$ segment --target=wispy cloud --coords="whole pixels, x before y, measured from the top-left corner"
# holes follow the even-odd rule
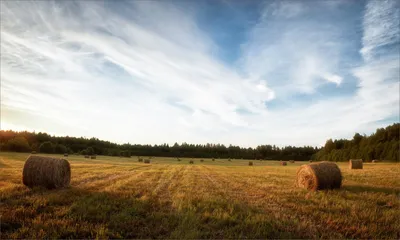
[[[319,144],[329,137],[350,136],[355,130],[368,131],[377,126],[376,121],[395,116],[398,105],[398,57],[385,53],[376,58],[375,51],[383,46],[399,46],[398,32],[391,27],[398,19],[398,8],[390,1],[377,5],[372,1],[367,4],[363,20],[363,34],[356,42],[364,44],[349,43],[347,32],[357,30],[357,24],[333,20],[343,11],[327,3],[311,5],[306,2],[266,2],[258,23],[249,29],[247,42],[243,43],[242,55],[236,68],[218,58],[218,51],[225,46],[217,45],[196,20],[202,9],[158,1],[134,1],[125,5],[108,2],[74,1],[46,1],[1,1],[1,86],[2,122],[9,126],[31,129],[40,129],[57,134],[94,136],[120,142],[158,143],[167,142],[216,142],[240,144],[246,146],[265,143],[290,144]],[[334,91],[350,80],[345,77],[352,74],[358,79],[358,87],[351,96],[324,97],[321,87],[327,87]],[[313,104],[270,110],[269,106],[274,100],[291,101],[296,94],[303,94],[317,98]],[[365,62],[349,57],[348,49],[363,52]],[[332,18],[324,17],[324,11],[330,7]],[[376,31],[375,26],[384,26],[389,29]],[[386,18],[376,17],[385,13]],[[348,17],[355,13],[347,12]]]

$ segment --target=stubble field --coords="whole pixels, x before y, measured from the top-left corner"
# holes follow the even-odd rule
[[[400,237],[400,163],[366,163],[363,170],[349,170],[346,163],[339,163],[344,178],[341,190],[310,192],[295,187],[296,171],[299,166],[308,162],[288,163],[288,166],[280,166],[278,161],[253,161],[254,166],[248,166],[248,160],[236,160],[218,159],[214,162],[210,159],[194,159],[194,165],[189,164],[189,159],[183,159],[179,162],[173,158],[154,158],[150,164],[139,163],[136,157],[126,158],[99,156],[95,159],[86,159],[81,156],[73,155],[68,157],[72,173],[70,188],[57,190],[48,190],[40,188],[29,189],[22,184],[22,169],[28,154],[2,152],[0,156],[0,238],[186,238],[207,239],[224,238],[369,238],[379,239],[386,238],[395,239]]]

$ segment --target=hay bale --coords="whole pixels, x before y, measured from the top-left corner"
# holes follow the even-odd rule
[[[287,162],[285,161],[281,161],[280,164],[282,166],[287,166]]]
[[[298,169],[297,174],[297,186],[303,188],[314,191],[319,190],[340,188],[342,183],[342,175],[340,170],[337,164],[332,162],[328,162],[324,161],[325,162],[314,163],[303,165]]]
[[[200,162],[204,162],[203,158],[202,160],[201,158]]]
[[[138,162],[143,162],[143,159],[142,158],[138,158]]]
[[[189,164],[194,164],[194,162],[195,161],[191,160],[190,159]]]
[[[350,159],[349,162],[349,168],[352,169],[363,169],[363,163],[362,159]]]
[[[68,157],[68,153],[64,153],[64,157]]]
[[[248,165],[251,166],[253,166],[253,162],[251,161],[249,161]]]
[[[89,155],[86,155],[83,157],[88,158],[89,158]]]
[[[314,162],[312,161],[314,160],[309,160],[310,163]]]
[[[212,157],[212,161],[215,161],[214,157],[213,159]]]
[[[94,159],[96,159],[96,157],[97,156],[93,155],[89,158]]]
[[[29,156],[24,165],[23,172],[23,179],[22,177],[23,184],[30,188],[37,186],[41,186],[50,189],[66,187],[70,184],[71,172],[70,165],[68,161],[64,159],[60,159],[48,157],[38,156]]]
[[[146,164],[150,164],[150,159],[145,159],[144,162]]]
[[[290,160],[290,163],[295,163],[295,161],[294,160]]]

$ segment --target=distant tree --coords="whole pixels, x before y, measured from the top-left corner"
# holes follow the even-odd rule
[[[15,137],[7,142],[6,146],[7,150],[11,151],[20,152],[27,152],[31,151],[31,149],[27,140],[23,137]]]
[[[331,140],[333,139],[328,139],[325,144],[324,148],[326,153],[328,154],[333,150],[335,149],[335,145],[333,141]]]
[[[60,154],[67,153],[68,153],[68,151],[67,147],[61,144],[57,144],[56,146],[55,144],[55,152]]]
[[[94,153],[94,149],[92,147],[88,147],[86,150],[87,155],[93,155]]]
[[[359,145],[361,141],[363,138],[363,136],[358,133],[356,133],[353,138],[353,142],[355,145]]]
[[[47,142],[44,142],[40,145],[39,150],[40,152],[45,153],[54,153],[54,145],[49,141],[45,141]]]

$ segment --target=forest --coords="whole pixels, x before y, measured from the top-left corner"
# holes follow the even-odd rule
[[[125,157],[138,156],[188,157],[203,158],[218,158],[280,160],[312,160],[346,161],[351,158],[359,158],[369,161],[374,159],[390,161],[399,161],[400,147],[399,132],[400,134],[400,122],[384,128],[377,129],[375,133],[368,136],[356,133],[351,140],[342,139],[336,140],[329,139],[322,148],[307,146],[300,147],[290,146],[280,147],[273,145],[261,145],[254,148],[244,148],[232,145],[226,146],[222,144],[192,144],[184,143],[180,144],[176,143],[172,145],[166,144],[157,145],[125,144],[118,144],[94,138],[90,138],[63,136],[52,136],[46,133],[38,132],[40,133],[23,131],[19,132],[10,130],[0,130],[0,151],[29,152],[34,151],[44,153],[56,153],[60,154],[67,153],[72,154],[121,156]]]
[[[313,155],[312,159],[320,161],[322,160],[335,161],[341,161],[351,159],[363,159],[364,161],[381,160],[399,162],[400,156],[400,142],[399,138],[400,132],[400,123],[395,123],[395,124],[382,128],[377,129],[376,132],[368,136],[362,135],[357,132],[351,140],[343,139],[334,140],[328,139],[322,149]]]

